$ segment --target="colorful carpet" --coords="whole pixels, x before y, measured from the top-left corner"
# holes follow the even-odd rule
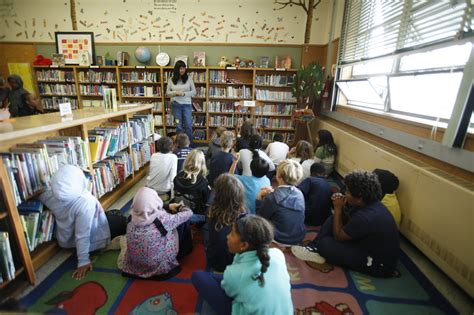
[[[29,312],[67,314],[213,314],[208,305],[201,300],[192,286],[190,278],[193,271],[206,269],[204,249],[200,237],[196,237],[193,252],[181,261],[183,271],[176,277],[164,282],[136,280],[122,277],[116,263],[118,251],[103,252],[93,257],[94,269],[81,281],[72,280],[71,276],[76,264],[76,257],[70,257],[44,281],[21,301]],[[406,255],[402,253],[398,268],[401,274],[399,278],[383,279],[375,278],[328,265],[314,267],[296,259],[288,249],[285,253],[292,284],[292,296],[296,314],[453,314],[455,310],[433,286]],[[313,239],[317,232],[317,228],[308,231],[306,239]]]

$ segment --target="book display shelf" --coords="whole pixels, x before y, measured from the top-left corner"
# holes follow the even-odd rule
[[[153,130],[153,104],[122,107],[116,110],[108,109],[81,109],[73,111],[72,117],[61,118],[58,112],[18,118],[1,124],[8,124],[8,131],[0,133],[0,231],[7,233],[12,256],[10,269],[14,274],[5,275],[0,260],[0,270],[2,277],[0,283],[0,292],[6,289],[13,278],[19,278],[33,285],[36,281],[35,270],[57,252],[57,245],[46,236],[41,220],[37,224],[37,236],[29,234],[23,218],[25,206],[34,204],[36,198],[49,187],[52,176],[61,164],[73,164],[82,168],[89,181],[89,188],[106,209],[146,174],[150,157],[154,153]],[[45,215],[45,221],[50,224],[51,216]],[[0,245],[2,244],[2,233],[0,232]]]
[[[288,69],[195,67],[189,67],[188,75],[193,78],[197,94],[192,98],[193,110],[193,125],[194,141],[198,143],[207,143],[212,136],[217,125],[233,129],[246,118],[251,118],[259,129],[265,141],[271,141],[276,132],[282,133],[288,143],[293,142],[295,130],[290,116],[296,106],[296,99],[292,96],[291,87],[296,70]],[[78,108],[95,108],[102,107],[102,88],[116,88],[118,101],[122,103],[134,103],[151,104],[153,108],[155,132],[163,135],[177,128],[171,110],[170,98],[165,96],[168,81],[172,74],[173,67],[137,66],[99,66],[83,67],[75,66],[50,68],[42,66],[34,66],[39,94],[43,101],[43,106],[49,110],[57,110],[59,103],[67,99]],[[257,100],[257,107],[237,106],[246,100]],[[59,94],[48,94],[54,92]]]

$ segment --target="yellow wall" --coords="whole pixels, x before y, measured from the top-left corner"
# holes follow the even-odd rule
[[[438,266],[471,295],[474,296],[474,252],[472,242],[474,238],[474,191],[469,183],[438,170],[423,163],[377,144],[369,142],[360,137],[354,135],[330,122],[317,120],[312,127],[313,139],[318,129],[327,129],[332,133],[338,148],[337,170],[342,176],[355,169],[361,169],[372,170],[376,168],[388,169],[395,173],[400,179],[400,187],[397,192],[403,216],[401,227],[401,232]]]

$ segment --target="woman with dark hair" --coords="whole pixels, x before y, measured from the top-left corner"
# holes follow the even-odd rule
[[[188,136],[190,140],[193,139],[192,124],[192,102],[191,98],[196,94],[195,86],[193,80],[187,75],[186,64],[179,59],[174,66],[172,77],[168,81],[166,92],[166,96],[171,97],[171,106],[172,112],[176,125],[176,132],[179,133],[184,131]]]
[[[249,137],[248,143],[249,147],[239,151],[240,156],[239,167],[242,171],[242,175],[247,176],[252,176],[252,173],[250,165],[253,159],[259,157],[263,159],[268,163],[270,172],[275,170],[275,166],[273,162],[264,151],[261,150],[263,143],[261,136],[257,134],[254,134]]]
[[[337,154],[337,148],[334,141],[332,134],[327,130],[322,129],[318,131],[318,138],[317,136],[318,143],[316,147],[314,159],[316,162],[321,163],[325,166],[325,175],[327,176],[333,172],[334,168],[335,158]]]
[[[345,195],[337,193],[332,196],[334,208],[334,215],[328,218],[321,228],[317,237],[307,246],[293,246],[291,249],[296,258],[321,264],[327,261],[332,264],[344,267],[376,277],[389,277],[394,275],[399,253],[400,242],[397,227],[394,219],[388,210],[380,201],[382,190],[377,175],[367,171],[354,171],[345,176],[344,181],[347,189]],[[347,212],[342,209],[347,204]]]

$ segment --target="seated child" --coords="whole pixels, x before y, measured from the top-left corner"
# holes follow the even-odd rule
[[[210,191],[206,177],[207,171],[204,155],[202,151],[195,149],[190,152],[184,163],[183,171],[179,172],[177,176],[174,179],[174,189],[176,202],[183,200],[185,204],[191,208],[195,214],[203,215],[207,213],[207,204],[209,197]]]
[[[311,165],[311,176],[302,181],[297,187],[300,189],[304,196],[305,200],[305,223],[309,225],[316,226],[322,225],[331,214],[331,196],[332,194],[330,185],[327,182],[325,178],[325,167],[320,163],[315,163]]]
[[[268,145],[265,151],[265,152],[273,162],[277,166],[281,161],[286,159],[289,151],[289,148],[287,144],[283,142],[283,135],[280,133],[275,133],[274,137],[273,138],[273,142],[269,144]]]
[[[238,152],[243,149],[245,149],[249,148],[249,140],[251,135],[257,134],[256,128],[255,127],[251,121],[252,120],[246,119],[242,124],[240,127],[237,127],[236,134],[236,138],[235,151]]]
[[[215,129],[215,131],[213,135],[213,139],[210,141],[206,155],[206,166],[209,168],[211,160],[213,155],[220,151],[221,149],[220,136],[221,138],[222,133],[226,131],[226,127],[220,126]]]
[[[189,147],[190,143],[189,137],[186,133],[182,132],[183,133],[179,133],[176,137],[176,141],[177,149],[173,152],[176,154],[178,163],[177,166],[177,171],[179,174],[183,168],[183,164],[187,156],[192,149]]]
[[[291,150],[288,157],[302,165],[303,175],[300,180],[300,182],[309,177],[310,175],[310,169],[311,165],[315,162],[313,154],[313,146],[309,142],[304,140],[300,140],[295,147]]]
[[[306,247],[294,246],[290,249],[297,258],[322,264],[326,262],[377,277],[389,277],[393,275],[396,267],[400,248],[399,234],[394,219],[385,206],[379,201],[381,194],[381,188],[377,177],[374,173],[366,171],[354,171],[345,176],[344,181],[347,188],[345,196],[339,193],[333,194],[334,213],[322,226],[316,238]],[[343,218],[343,207],[347,203],[350,207],[347,220]]]
[[[206,253],[208,265],[214,270],[219,272],[223,272],[227,265],[231,265],[233,258],[233,254],[228,252],[226,237],[230,233],[232,224],[236,222],[237,218],[244,213],[246,213],[244,198],[244,189],[240,181],[230,174],[224,173],[219,176],[216,181],[213,192],[214,199],[209,208],[207,228],[209,232],[207,243]]]
[[[256,134],[251,136],[248,141],[249,147],[248,149],[242,149],[239,151],[240,157],[239,165],[242,170],[242,175],[247,176],[252,176],[252,173],[250,167],[251,162],[256,154],[260,157],[267,161],[269,167],[269,171],[275,171],[275,166],[271,159],[267,155],[264,151],[261,150],[263,144],[262,139],[260,135]]]
[[[271,186],[270,181],[266,175],[268,173],[269,167],[268,162],[264,159],[259,156],[257,150],[253,150],[253,158],[250,164],[250,168],[253,176],[235,175],[236,178],[239,179],[243,186],[245,191],[245,198],[246,206],[250,214],[255,214],[256,210],[256,198],[261,189],[262,188]],[[237,158],[234,162],[229,173],[233,174],[240,157],[240,156],[237,152]]]
[[[76,248],[78,261],[77,268],[73,273],[73,277],[78,280],[82,279],[88,271],[92,270],[92,263],[89,257],[89,252],[104,248],[109,244],[111,239],[126,233],[126,218],[121,216],[105,212],[98,200],[92,195],[88,189],[88,182],[82,170],[76,166],[68,165],[62,165],[56,172],[53,177],[51,183],[51,189],[41,194],[38,198],[53,212],[56,223],[56,238],[60,247],[65,248]]]
[[[298,183],[302,175],[302,168],[300,164],[293,160],[288,159],[281,162],[278,166],[276,176],[278,186],[274,191],[271,187],[263,188],[257,196],[256,209],[257,214],[269,220],[275,227],[275,241],[284,244],[297,244],[302,241],[305,235],[305,228],[304,224],[305,216],[305,201],[302,192],[294,186]]]
[[[233,156],[230,152],[233,146],[234,137],[231,131],[225,131],[221,136],[220,140],[221,146],[221,150],[213,155],[211,161],[209,170],[208,181],[211,187],[213,187],[214,181],[220,174],[228,172],[232,164],[233,160]]]
[[[188,207],[177,204],[169,204],[170,210],[176,214],[170,214],[163,210],[163,202],[155,191],[146,187],[142,187],[134,197],[131,209],[131,221],[127,226],[127,247],[122,267],[123,275],[145,279],[164,280],[172,277],[179,273],[181,269],[177,260],[178,251],[180,248],[180,241],[176,228],[183,223],[190,219],[193,213]]]
[[[207,301],[217,314],[293,314],[294,312],[291,295],[291,286],[284,255],[278,248],[269,248],[273,238],[273,228],[267,220],[258,216],[248,215],[239,219],[232,226],[232,231],[227,237],[228,250],[235,255],[233,263],[226,268],[223,277],[207,272],[195,272],[192,276],[192,282],[202,298]]]
[[[173,180],[177,172],[177,156],[172,153],[172,149],[173,143],[170,137],[162,137],[157,142],[157,153],[152,154],[150,161],[150,168],[146,186],[155,190],[160,196],[163,201],[169,200],[172,196],[173,184]]]
[[[318,143],[316,147],[314,159],[317,162],[322,163],[325,167],[325,175],[328,176],[333,172],[334,168],[335,159],[337,154],[337,148],[334,142],[332,134],[327,130],[322,129],[318,131],[317,141]]]
[[[399,203],[395,192],[398,188],[399,184],[399,180],[394,174],[387,170],[380,169],[376,169],[373,171],[377,176],[381,185],[382,191],[383,196],[381,201],[386,207],[392,215],[399,229],[401,220],[401,212]]]

